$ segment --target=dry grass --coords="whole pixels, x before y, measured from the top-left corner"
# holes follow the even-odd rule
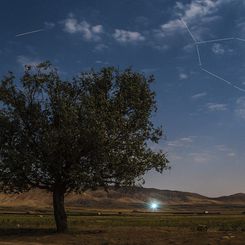
[[[54,230],[54,223],[52,215],[22,214],[0,214],[0,245],[8,245],[12,244],[27,245],[53,244],[60,245],[67,244],[78,245],[98,245],[124,245],[128,244],[157,245],[171,244],[202,245],[244,245],[245,231],[245,215],[229,215],[195,216],[175,215],[169,216],[161,214],[134,214],[130,213],[122,215],[113,215],[108,214],[104,216],[88,215],[88,213],[82,213],[79,215],[69,215],[70,233],[62,235],[56,234]],[[196,231],[199,225],[207,226],[209,231]]]
[[[98,245],[107,245],[111,244],[116,245],[134,244],[147,245],[181,244],[192,245],[190,244],[199,245],[224,245],[228,244],[235,245],[244,245],[244,234],[236,232],[223,232],[213,231],[205,233],[191,231],[187,229],[166,228],[134,227],[119,227],[115,228],[93,229],[84,229],[79,232],[75,232],[63,235],[51,234],[47,231],[39,234],[33,234],[13,235],[6,237],[2,237],[0,243],[1,245],[5,244],[34,245],[44,244],[48,245],[52,244],[67,245],[71,244],[74,245],[89,245],[93,244]]]

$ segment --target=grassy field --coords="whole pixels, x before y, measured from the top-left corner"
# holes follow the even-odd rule
[[[245,245],[245,215],[239,214],[215,214],[209,215],[161,213],[143,213],[123,212],[119,214],[116,212],[102,212],[99,216],[96,211],[70,212],[68,220],[69,220],[70,232],[64,235],[55,234],[53,217],[51,213],[31,213],[27,214],[23,213],[0,213],[0,245],[21,244],[33,245],[44,244],[98,244],[102,245],[111,244],[143,244],[147,245],[160,244],[186,244],[203,245],[228,244],[232,245],[237,244]]]

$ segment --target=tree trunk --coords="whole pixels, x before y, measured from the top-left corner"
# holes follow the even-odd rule
[[[57,232],[60,233],[64,233],[68,230],[67,221],[67,217],[64,205],[64,191],[58,188],[56,188],[53,192],[53,203],[54,215],[56,224]]]

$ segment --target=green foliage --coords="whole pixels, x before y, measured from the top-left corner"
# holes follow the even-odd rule
[[[122,185],[132,185],[141,178],[145,172],[153,168],[160,172],[169,166],[164,152],[154,152],[149,146],[150,142],[157,143],[162,135],[162,128],[155,128],[151,120],[151,115],[156,109],[155,94],[150,90],[150,85],[154,80],[153,76],[147,77],[130,69],[122,71],[112,67],[102,69],[98,72],[92,71],[78,75],[70,81],[62,80],[58,73],[48,61],[35,66],[26,66],[24,74],[17,83],[15,76],[10,72],[0,83],[0,188],[6,192],[22,192],[34,187],[45,189],[52,192],[57,186],[65,192],[75,191],[79,192],[91,188],[95,188],[99,186]]]

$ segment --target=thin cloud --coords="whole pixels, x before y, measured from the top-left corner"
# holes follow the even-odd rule
[[[46,28],[48,29],[52,29],[57,25],[53,22],[46,22],[44,23]]]
[[[241,97],[237,99],[236,104],[235,114],[240,118],[241,118],[245,120],[245,97]]]
[[[42,62],[41,61],[41,60],[37,58],[33,58],[22,55],[16,57],[18,58],[16,59],[17,63],[23,67],[26,65],[32,65],[34,66]]]
[[[209,162],[211,157],[210,158],[210,154],[205,152],[191,152],[193,153],[189,153],[189,157],[191,158],[194,163],[202,163]]]
[[[218,151],[226,153],[227,156],[231,157],[235,157],[236,155],[236,154],[233,150],[228,147],[224,145],[218,145],[214,146],[216,147]]]
[[[230,157],[235,157],[237,155],[233,152],[231,152],[226,155]]]
[[[196,100],[197,99],[203,98],[203,97],[207,96],[207,93],[205,92],[201,92],[203,93],[198,93],[192,96],[191,97],[191,98]]]
[[[209,103],[206,105],[208,110],[212,112],[219,111],[226,111],[227,109],[227,105],[225,104],[213,103]]]
[[[103,51],[108,49],[109,47],[106,45],[102,43],[100,43],[96,45],[94,49],[95,52],[103,52]]]
[[[194,138],[196,137],[193,136],[188,136],[190,137],[185,137],[177,139],[173,141],[169,141],[167,144],[167,146],[172,148],[181,147],[186,147],[194,142]]]

